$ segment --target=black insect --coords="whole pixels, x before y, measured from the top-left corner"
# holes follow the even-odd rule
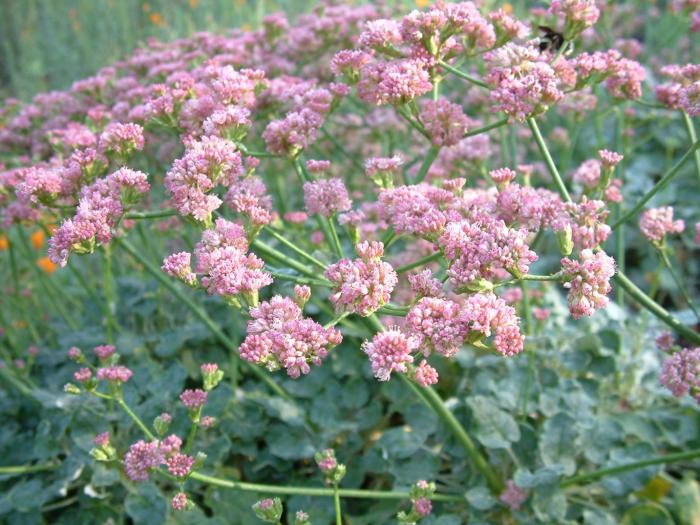
[[[540,39],[539,48],[540,52],[548,51],[555,53],[559,51],[565,43],[564,35],[547,26],[538,26],[539,30],[542,31],[543,35]]]

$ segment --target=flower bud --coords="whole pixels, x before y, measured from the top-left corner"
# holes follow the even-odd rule
[[[201,370],[203,378],[203,385],[205,391],[209,391],[215,388],[220,382],[223,379],[224,373],[219,369],[217,364],[210,363],[206,363],[201,366]]]
[[[252,508],[256,516],[264,522],[278,524],[281,518],[283,510],[282,503],[280,498],[266,498],[255,503]]]
[[[71,383],[68,383],[64,385],[63,389],[65,393],[74,395],[78,395],[82,394],[82,393],[81,389],[77,386]]]
[[[310,519],[308,514],[305,512],[300,510],[296,512],[295,518],[294,525],[311,525]]]
[[[171,422],[171,418],[170,414],[166,413],[162,413],[162,414],[156,417],[153,422],[153,427],[158,435],[163,436],[167,433]]]
[[[557,232],[557,238],[562,255],[566,257],[572,253],[574,246],[572,229],[570,225],[568,225],[561,231]]]

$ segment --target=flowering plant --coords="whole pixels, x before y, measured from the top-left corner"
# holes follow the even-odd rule
[[[35,509],[68,520],[91,508],[102,521],[130,517],[135,523],[196,522],[234,515],[274,523],[348,522],[451,523],[463,522],[632,523],[642,514],[663,518],[700,510],[700,491],[692,479],[669,479],[662,466],[677,462],[684,469],[700,456],[696,401],[700,399],[700,335],[692,279],[699,274],[689,255],[700,245],[700,221],[689,236],[684,220],[699,221],[697,203],[684,203],[682,188],[700,185],[700,145],[693,126],[700,98],[698,65],[641,65],[641,41],[610,41],[639,29],[639,19],[613,34],[608,28],[629,17],[630,7],[585,0],[552,0],[548,8],[515,14],[504,8],[490,11],[476,2],[442,2],[406,13],[386,7],[328,2],[291,22],[282,14],[267,15],[258,31],[221,36],[205,33],[167,43],[152,41],[136,53],[63,91],[39,95],[30,103],[7,100],[0,111],[0,207],[10,308],[2,311],[2,376],[11,396],[0,407],[3,414],[32,413],[4,431],[3,447],[36,432],[35,450],[8,453],[18,464],[0,467],[0,476],[10,476],[0,510],[18,522]],[[662,16],[689,27],[700,6],[690,3]],[[656,134],[658,115],[685,135],[674,143]],[[48,236],[48,261],[35,266],[34,251],[43,247],[28,230]],[[543,23],[562,32],[557,46],[536,33]],[[650,263],[657,266],[647,291],[635,283]],[[650,139],[668,152],[663,163],[646,144]],[[233,502],[224,489],[242,493]]]

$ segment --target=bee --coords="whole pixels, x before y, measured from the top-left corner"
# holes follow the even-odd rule
[[[544,35],[540,38],[539,47],[540,52],[548,51],[552,53],[556,53],[563,47],[566,42],[562,33],[560,33],[547,26],[538,26],[539,29]],[[567,43],[569,44],[567,51],[571,52],[571,43]]]

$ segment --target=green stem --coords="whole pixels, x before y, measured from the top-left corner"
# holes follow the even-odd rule
[[[431,387],[419,388],[415,385],[403,374],[398,374],[402,381],[411,388],[415,394],[425,402],[447,426],[463,447],[472,463],[475,467],[485,478],[489,487],[494,494],[499,494],[503,489],[503,483],[494,470],[488,463],[484,457],[478,450],[471,438],[454,415],[444,404],[444,403],[437,393]]]
[[[561,195],[566,202],[571,202],[572,200],[564,183],[553,160],[536,122],[534,118],[530,117],[527,122],[543,157],[546,165],[550,174],[554,180]]]
[[[103,271],[103,282],[105,301],[106,305],[105,312],[108,316],[105,320],[106,338],[108,344],[113,344],[114,339],[113,334],[114,331],[119,331],[119,326],[116,317],[116,306],[115,297],[113,289],[112,260],[111,247],[105,244],[103,247],[104,264]]]
[[[413,269],[424,265],[437,260],[442,257],[442,252],[437,252],[421,258],[413,262],[400,267],[395,270],[399,274],[407,272]]]
[[[125,239],[117,239],[116,242],[120,245],[156,279],[196,316],[208,329],[222,345],[232,353],[236,359],[241,360],[236,347],[226,336],[219,326],[212,320],[202,308],[195,303],[185,294],[168,278],[154,265],[144,257]],[[241,361],[245,366],[275,393],[287,400],[292,400],[291,396],[279,385],[274,382],[263,370],[245,361]]]
[[[422,135],[429,140],[431,140],[430,136],[422,125],[414,120],[407,111],[405,107],[401,106],[395,106],[396,111],[409,123],[409,125]]]
[[[700,320],[700,313],[697,309],[680,277],[676,272],[666,252],[665,248],[658,249],[664,264],[671,275],[687,305],[693,312],[698,320]]]
[[[472,130],[466,133],[462,138],[466,138],[482,134],[494,129],[504,126],[508,124],[508,118],[503,118],[491,124],[478,128]]]
[[[330,133],[322,126],[321,131],[324,136],[325,137],[332,142],[336,149],[354,165],[358,169],[360,173],[364,173],[365,169],[361,162],[358,161],[356,156],[349,153],[345,149],[341,143]]]
[[[670,327],[690,341],[696,344],[700,344],[700,334],[687,327],[647,295],[622,273],[619,270],[614,277],[616,282],[636,301],[642,306]]]
[[[134,212],[126,213],[124,216],[125,219],[137,220],[142,219],[152,219],[165,218],[179,215],[173,210],[160,210],[162,211],[138,212]]]
[[[344,257],[342,247],[335,225],[335,220],[332,216],[326,219],[332,242],[332,247],[338,259],[342,259]]]
[[[262,229],[271,235],[280,242],[293,251],[308,261],[321,269],[325,271],[327,267],[326,265],[302,249],[297,245],[288,240],[273,229],[268,226],[266,226]]]
[[[649,466],[693,459],[700,457],[700,448],[688,451],[664,455],[649,459],[638,461],[601,469],[589,473],[576,476],[564,480],[559,484],[563,488],[588,483],[609,476],[619,474]]]
[[[195,472],[191,474],[188,478],[212,485],[244,491],[282,495],[298,495],[324,497],[335,497],[335,490],[328,488],[289,486],[281,486],[244,482],[220,478]],[[338,495],[342,498],[396,500],[409,499],[409,492],[354,489],[338,489]],[[463,502],[464,498],[460,496],[437,493],[430,498],[434,501]]]
[[[636,215],[652,197],[667,186],[670,182],[680,171],[684,165],[694,154],[700,147],[700,141],[696,141],[686,152],[680,160],[660,179],[658,183],[641,198],[633,208],[632,208],[610,228],[614,230]]]
[[[0,475],[21,475],[30,473],[39,472],[56,469],[60,465],[53,463],[47,463],[45,464],[34,465],[14,466],[0,466]]]
[[[691,143],[695,143],[699,141],[698,140],[695,127],[692,118],[685,112],[683,112],[684,121],[688,134]],[[696,169],[696,173],[698,178],[698,182],[700,182],[700,150],[696,150],[694,154]]]
[[[185,444],[184,449],[183,448],[185,454],[189,454],[195,441],[197,432],[199,427],[199,415],[193,419]],[[201,414],[201,408],[200,411]]]
[[[422,182],[425,178],[431,166],[439,154],[440,148],[439,146],[431,145],[427,153],[416,177],[414,184],[418,184]]]
[[[143,422],[131,409],[121,397],[117,397],[116,400],[119,405],[134,422],[147,437],[151,440],[157,439],[154,435]]]
[[[340,501],[340,497],[338,485],[339,484],[335,483],[333,488],[334,496],[334,503],[335,511],[336,525],[342,525],[342,515]]]
[[[13,294],[15,298],[19,298],[20,308],[22,311],[22,315],[27,324],[31,336],[34,343],[39,344],[40,338],[33,322],[33,317],[27,312],[27,303],[20,297],[19,277],[15,251],[8,231],[10,267],[13,281]],[[33,264],[31,260],[29,264]]]
[[[309,277],[314,278],[318,277],[318,273],[283,253],[269,246],[258,239],[256,239],[251,243],[251,247],[263,254],[273,258],[283,263],[289,267]]]
[[[472,76],[458,69],[451,66],[442,60],[438,62],[440,66],[444,68],[455,75],[474,84],[478,86],[486,89],[490,89],[490,87],[487,83]]]
[[[21,242],[25,252],[25,255],[31,268],[44,292],[48,301],[50,302],[52,306],[66,322],[73,331],[79,331],[78,325],[68,313],[61,302],[54,295],[45,274],[37,267],[33,260],[32,254],[28,242],[27,236],[22,227],[18,227],[18,231]],[[57,288],[60,294],[67,299],[65,292],[61,288]]]
[[[311,285],[321,286],[326,287],[332,287],[332,282],[323,280],[304,277],[282,273],[269,268],[267,268],[268,273],[269,273],[276,279],[293,282],[298,284]]]

